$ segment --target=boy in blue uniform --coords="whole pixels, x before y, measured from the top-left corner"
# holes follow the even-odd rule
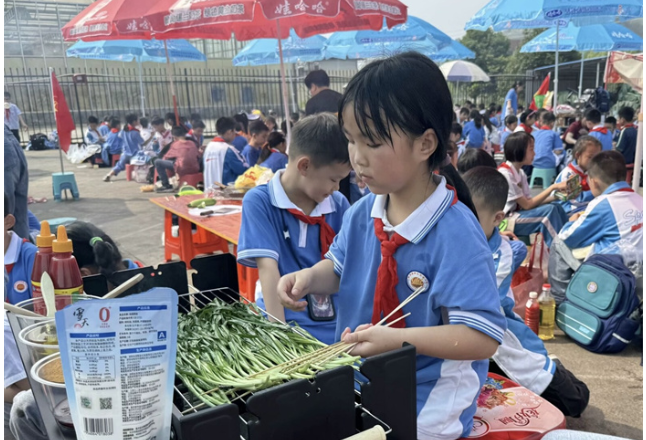
[[[485,137],[485,133],[482,116],[477,110],[473,110],[470,116],[471,120],[464,125],[463,134],[466,141],[466,148],[482,148],[484,145]]]
[[[36,246],[29,242],[27,238],[20,237],[12,231],[15,221],[15,217],[9,210],[9,202],[5,193],[4,200],[4,259],[5,271],[7,275],[5,282],[5,300],[11,304],[16,304],[32,297],[31,280],[31,275],[34,261],[37,250]]]
[[[112,162],[112,156],[123,152],[123,141],[120,135],[120,120],[114,117],[110,122],[109,129],[104,146],[101,152],[101,156],[104,166],[110,167]]]
[[[627,165],[633,165],[635,160],[635,153],[637,142],[637,127],[633,124],[634,116],[634,109],[626,106],[620,109],[618,113],[619,118],[618,121],[621,129],[617,143],[616,149],[623,155]]]
[[[407,341],[417,348],[417,439],[450,440],[471,434],[478,395],[487,375],[489,357],[494,354],[504,334],[505,320],[500,311],[494,268],[485,237],[474,215],[460,200],[470,203],[468,192],[453,166],[442,166],[447,160],[447,145],[452,122],[451,95],[440,69],[427,57],[411,52],[373,62],[358,72],[347,86],[340,105],[339,121],[348,140],[351,161],[354,169],[372,192],[351,207],[345,215],[343,226],[323,261],[310,268],[284,276],[277,287],[283,306],[302,311],[308,306],[302,299],[308,294],[332,294],[338,291],[338,318],[336,339],[353,345],[353,355],[367,357],[399,348]],[[394,311],[419,287],[423,292],[400,310]],[[393,326],[374,325],[391,314],[388,320]],[[448,177],[456,184],[457,191],[447,184]],[[447,176],[436,175],[435,169]]]
[[[231,118],[223,117],[216,120],[216,128],[218,135],[208,145],[204,152],[203,159],[204,181],[207,188],[214,185],[217,182],[227,185],[233,182],[250,167],[244,158],[230,143],[236,138],[235,125],[235,121]]]
[[[563,148],[563,144],[561,138],[554,130],[556,119],[555,115],[551,112],[542,113],[541,126],[539,130],[534,131],[533,135],[535,139],[535,157],[533,163],[533,168],[546,169],[555,169],[560,161]]]
[[[505,117],[505,127],[501,134],[501,148],[504,152],[504,144],[509,135],[515,131],[518,126],[518,120],[517,116],[513,115],[509,115]]]
[[[350,171],[347,142],[333,114],[322,113],[304,118],[294,126],[290,151],[290,166],[284,171],[278,171],[268,184],[252,189],[243,199],[242,223],[238,248],[238,263],[252,267],[258,267],[262,294],[257,303],[272,316],[284,322],[294,321],[321,341],[330,344],[335,341],[337,296],[316,298],[311,301],[319,305],[319,310],[326,319],[321,321],[314,308],[299,312],[283,309],[275,290],[280,276],[313,266],[323,258],[335,236],[341,228],[344,213],[349,207],[348,201],[338,190],[340,181],[348,175]]]
[[[601,122],[601,113],[596,108],[590,108],[585,114],[585,118],[587,126],[590,135],[598,139],[601,142],[603,151],[612,150],[613,148],[613,138],[612,134]]]
[[[251,123],[249,129],[250,139],[248,145],[245,146],[241,153],[248,164],[252,167],[257,164],[262,148],[266,144],[269,133],[269,128],[265,125],[263,121],[259,120]]]
[[[105,116],[103,120],[98,128],[99,133],[105,138],[107,138],[107,137],[110,132],[110,121],[114,118],[111,116]]]
[[[494,263],[501,306],[507,322],[507,327],[501,344],[493,357],[496,366],[508,377],[546,399],[568,416],[579,417],[587,405],[589,398],[589,391],[586,385],[580,381],[560,363],[549,358],[543,342],[527,327],[523,321],[513,310],[515,302],[511,286],[512,277],[527,255],[527,247],[518,240],[510,241],[500,235],[498,227],[505,216],[504,209],[508,187],[505,177],[495,169],[488,167],[475,167],[462,176],[470,190],[478,215],[479,221],[488,240]]]
[[[139,123],[138,116],[135,114],[130,114],[126,116],[126,125],[119,134],[120,137],[123,143],[123,151],[119,160],[115,167],[103,178],[104,182],[109,182],[112,176],[117,176],[120,172],[125,170],[125,166],[130,163],[130,159],[138,153],[140,149],[152,141],[154,137],[150,136],[147,140],[144,141],[137,127]]]
[[[286,153],[286,140],[284,134],[276,131],[269,133],[267,142],[262,151],[258,160],[260,166],[271,169],[274,173],[281,169],[286,168],[288,161],[288,157]]]
[[[98,145],[102,147],[105,142],[104,136],[100,133],[98,124],[99,124],[98,118],[94,116],[88,116],[88,128],[86,133],[85,140],[88,145]]]
[[[584,208],[594,197],[591,192],[588,182],[587,170],[591,160],[595,155],[602,151],[601,143],[595,138],[588,135],[584,135],[577,140],[572,152],[574,159],[557,177],[555,183],[566,182],[574,173],[580,177],[582,191],[575,200],[575,204],[569,201],[560,202],[567,214],[573,214]]]

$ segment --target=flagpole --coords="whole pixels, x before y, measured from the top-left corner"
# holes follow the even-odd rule
[[[53,79],[53,68],[49,67],[50,86],[51,90],[52,107],[53,113],[54,111],[55,124],[56,126],[56,105],[54,96]],[[64,165],[61,144],[60,146],[60,141],[58,141],[59,156],[61,168],[61,173],[64,173]]]

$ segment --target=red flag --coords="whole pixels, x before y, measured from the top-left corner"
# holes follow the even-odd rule
[[[53,71],[52,70],[51,77],[53,94],[55,118],[60,147],[66,154],[71,143],[71,133],[76,128],[62,89]]]
[[[549,92],[550,78],[550,73],[545,78],[538,90],[534,95],[532,102],[529,108],[532,110],[537,110],[543,107],[545,96]]]

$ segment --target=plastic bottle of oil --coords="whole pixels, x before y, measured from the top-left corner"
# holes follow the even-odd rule
[[[538,335],[541,340],[549,340],[554,338],[555,315],[556,311],[556,304],[554,299],[551,294],[551,286],[548,284],[544,284],[539,300],[540,312],[539,331]]]
[[[526,304],[525,319],[525,324],[537,335],[539,331],[540,317],[540,307],[537,300],[538,295],[537,292],[530,292],[529,299]]]

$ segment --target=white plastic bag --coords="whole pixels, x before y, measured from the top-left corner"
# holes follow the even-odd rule
[[[79,164],[101,151],[101,146],[94,144],[90,145],[76,144],[71,144],[69,148],[67,153],[67,157],[70,162],[74,164]]]

